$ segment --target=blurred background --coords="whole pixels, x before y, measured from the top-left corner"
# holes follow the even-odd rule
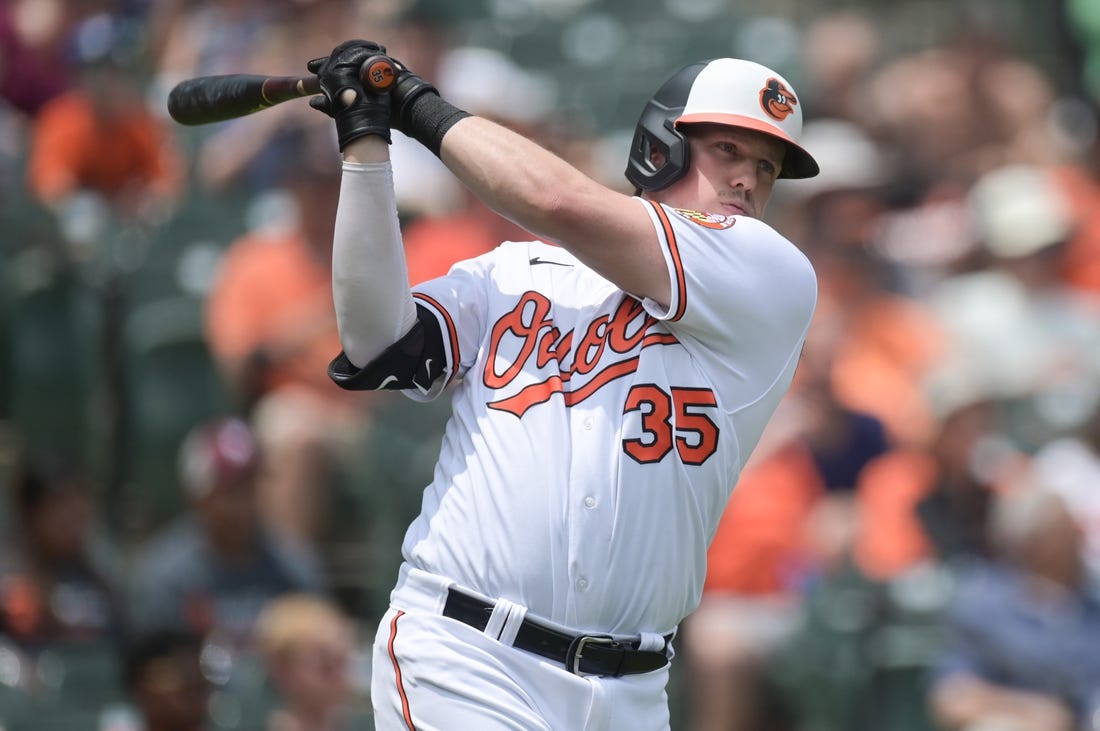
[[[233,122],[185,128],[166,117],[167,92],[186,77],[228,73],[297,74],[348,36],[378,40],[458,105],[526,133],[608,185],[629,192],[623,172],[634,121],[653,89],[682,64],[714,56],[744,56],[774,67],[795,86],[806,120],[805,145],[822,164],[819,178],[780,182],[765,219],[805,250],[819,274],[820,301],[797,379],[744,473],[713,542],[703,604],[681,627],[669,694],[674,728],[695,731],[1075,731],[1100,728],[1100,404],[1100,2],[1094,0],[300,0],[1,0],[0,7],[0,731],[336,730],[369,728],[369,647],[398,564],[400,540],[430,478],[448,404],[415,405],[394,394],[344,394],[326,381],[325,364],[339,349],[327,284],[339,159],[328,120],[297,100]],[[411,279],[416,283],[522,233],[472,200],[433,156],[396,134],[391,154]]]

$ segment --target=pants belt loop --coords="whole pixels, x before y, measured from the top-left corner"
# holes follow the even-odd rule
[[[505,599],[497,599],[484,631],[485,634],[508,645],[512,645],[519,629],[519,625],[526,614],[527,608]]]
[[[525,606],[509,602],[510,606],[509,611],[500,635],[499,641],[509,646],[513,645],[521,626],[525,619],[528,610]]]
[[[641,651],[646,651],[663,652],[666,648],[666,638],[661,634],[646,632],[642,632],[640,635],[639,645],[637,649]]]

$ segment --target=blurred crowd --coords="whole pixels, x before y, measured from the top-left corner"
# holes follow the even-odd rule
[[[323,731],[370,728],[364,655],[398,563],[400,538],[431,475],[446,405],[405,406],[397,395],[343,393],[325,375],[338,347],[328,268],[340,162],[328,120],[297,101],[231,122],[186,128],[168,119],[165,102],[174,83],[194,76],[242,72],[293,75],[348,36],[378,39],[457,105],[522,131],[610,186],[626,191],[624,142],[639,108],[620,109],[621,128],[597,130],[553,64],[518,63],[521,42],[483,31],[492,15],[518,35],[526,26],[500,3],[460,14],[452,2],[327,0],[5,0],[0,3],[0,500],[0,730],[193,731],[224,729]],[[1082,731],[1100,728],[1100,160],[1096,110],[1100,95],[1100,14],[1088,0],[1066,0],[1021,16],[1015,3],[930,3],[950,32],[922,33],[901,1],[892,17],[872,2],[758,7],[775,43],[797,36],[782,70],[803,94],[806,146],[822,164],[819,178],[781,182],[765,219],[803,248],[817,270],[821,297],[795,382],[740,479],[711,547],[702,606],[680,629],[671,689],[674,727],[695,731]],[[524,233],[471,198],[432,155],[396,132],[391,154],[411,281],[421,281]],[[611,3],[528,1],[525,12],[557,21],[573,12],[594,40],[614,38]],[[733,16],[733,4],[713,1],[664,8],[683,23]],[[1022,29],[1046,31],[1057,56],[1019,49]],[[733,32],[705,55],[748,55],[747,40]],[[569,34],[573,61],[603,63],[599,47],[584,50],[581,31]]]

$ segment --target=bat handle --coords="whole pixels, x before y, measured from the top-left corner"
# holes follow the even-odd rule
[[[396,80],[397,66],[388,56],[376,55],[365,60],[360,69],[360,80],[366,90],[381,93],[388,92]],[[288,95],[287,97],[311,95],[321,93],[319,78],[315,75],[299,77],[272,77],[264,88],[265,97],[270,98],[268,87],[278,85],[279,91]],[[290,81],[291,87],[283,91],[282,86]]]
[[[385,93],[393,86],[396,80],[397,65],[388,57],[383,55],[376,55],[366,59],[360,67],[360,80],[365,90],[377,93]],[[320,82],[318,76],[306,76],[293,79],[296,83],[294,91],[287,91],[288,97],[310,95],[320,93]],[[344,103],[351,103],[354,99],[354,93],[349,90],[344,90]],[[277,82],[282,78],[274,78],[270,81]],[[265,97],[267,97],[267,87],[265,83]]]

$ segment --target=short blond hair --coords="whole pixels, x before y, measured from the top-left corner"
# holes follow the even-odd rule
[[[254,634],[257,650],[266,658],[272,659],[283,657],[302,642],[322,637],[326,631],[334,628],[347,631],[350,635],[354,633],[354,622],[332,600],[318,595],[295,593],[276,597],[267,603],[256,621]]]

